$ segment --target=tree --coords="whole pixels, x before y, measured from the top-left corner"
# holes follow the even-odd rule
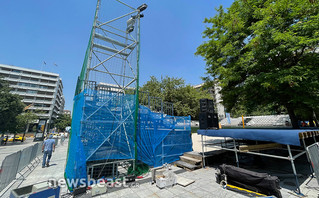
[[[163,101],[173,103],[174,107],[174,115],[181,116],[186,116],[190,115],[194,119],[198,119],[199,109],[199,100],[203,98],[212,98],[207,91],[194,89],[191,85],[185,85],[184,79],[171,77],[166,76],[166,77],[159,80],[155,77],[151,76],[149,81],[146,82],[140,89],[141,92],[140,97],[140,102],[142,103],[148,99],[143,97],[147,96],[142,92],[148,92],[151,97],[157,98],[161,98]]]
[[[21,102],[21,97],[18,95],[12,94],[10,93],[10,89],[8,83],[0,78],[0,131],[3,135],[6,132],[16,133],[17,125],[18,125],[16,116],[22,112],[25,105]]]
[[[33,122],[39,118],[36,114],[30,111],[27,112],[23,113],[22,113],[17,116],[16,115],[17,123],[17,131],[22,131],[22,129],[24,133],[23,136],[22,140],[24,139],[26,131],[26,127],[28,127],[28,123],[29,124]]]
[[[217,11],[217,15],[204,21],[212,26],[207,27],[203,34],[209,40],[198,47],[196,54],[205,57],[207,67],[208,79],[212,77],[219,81],[222,88],[223,102],[226,108],[230,110],[242,105],[250,112],[262,106],[269,106],[275,109],[284,106],[289,114],[294,128],[298,128],[297,116],[309,115],[306,119],[313,119],[314,112],[318,111],[319,93],[319,66],[319,51],[318,47],[319,41],[319,5],[316,1],[302,0],[236,0],[226,12],[221,6]]]
[[[54,126],[57,127],[58,131],[64,131],[67,126],[71,126],[71,122],[72,120],[70,115],[63,114],[59,114],[57,118],[54,123]]]

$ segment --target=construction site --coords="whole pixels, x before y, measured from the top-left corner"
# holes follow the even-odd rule
[[[298,129],[292,129],[288,115],[239,117],[218,119],[214,100],[200,99],[200,116],[196,133],[191,132],[191,116],[174,116],[174,104],[165,101],[146,92],[139,91],[139,76],[144,72],[139,69],[140,60],[144,53],[140,51],[143,18],[147,16],[147,4],[132,6],[120,0],[98,0],[96,7],[93,23],[82,67],[79,71],[74,97],[71,132],[67,144],[57,143],[55,157],[50,168],[41,169],[40,145],[34,148],[37,152],[30,161],[36,160],[19,177],[4,190],[0,197],[62,197],[131,197],[247,197],[318,197],[319,189],[319,129],[310,127]],[[9,170],[9,166],[2,166],[1,170]],[[46,181],[40,185],[36,183],[40,181]],[[116,11],[110,9],[117,7]]]

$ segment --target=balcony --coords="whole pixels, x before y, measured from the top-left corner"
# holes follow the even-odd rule
[[[38,107],[32,106],[28,109],[32,110],[45,111],[50,111],[51,109],[51,107]]]
[[[54,103],[51,101],[43,100],[29,99],[23,99],[22,102],[27,103],[39,103],[48,104],[52,105]]]
[[[49,118],[50,116],[50,114],[46,114],[36,113],[35,114],[41,118],[46,117],[44,118]]]
[[[20,79],[13,78],[7,77],[5,77],[4,80],[9,81],[17,82],[30,83],[41,85],[46,86],[56,87],[56,84],[44,83],[39,81],[35,81]],[[53,90],[55,90],[54,88]]]
[[[16,94],[22,96],[31,96],[42,97],[49,98],[53,99],[53,95],[50,96],[48,95],[39,94],[29,93],[17,91],[11,91],[12,94]]]
[[[58,76],[57,78],[53,78],[42,76],[41,74],[37,75],[31,74],[27,74],[23,73],[22,69],[20,73],[11,71],[0,70],[0,73],[12,75],[15,75],[27,77],[31,77],[33,78],[46,80],[55,81],[55,82],[58,81]]]
[[[48,89],[36,87],[32,87],[20,85],[10,85],[11,88],[27,89],[34,89],[42,91],[50,92],[54,93],[56,91],[53,89]]]

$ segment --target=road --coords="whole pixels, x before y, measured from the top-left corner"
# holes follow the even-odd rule
[[[35,144],[38,142],[33,142],[33,138],[28,138],[23,142],[7,142],[7,144],[5,145],[0,146],[0,167],[2,163],[2,162],[5,158],[7,156],[18,151]]]

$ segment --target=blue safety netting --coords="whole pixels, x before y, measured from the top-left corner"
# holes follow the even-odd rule
[[[66,179],[87,179],[86,163],[90,161],[105,160],[131,159],[135,159],[135,147],[134,136],[135,132],[134,121],[135,103],[136,95],[124,94],[117,92],[98,90],[86,89],[75,97],[72,121],[72,130],[65,175]],[[139,110],[137,140],[137,159],[151,166],[160,166],[165,163],[170,163],[178,160],[180,155],[184,153],[192,150],[190,116],[186,117],[177,117],[166,115],[162,113],[152,112],[149,108],[140,105]],[[77,185],[71,186],[69,182],[70,189],[72,189]]]
[[[84,93],[82,92],[74,98],[74,104],[72,118],[71,130],[71,134],[69,138],[69,146],[66,166],[65,173],[65,177],[67,180],[68,185],[70,190],[79,185],[77,184],[71,184],[70,181],[82,178],[87,178],[86,164],[86,160],[82,143],[80,137],[79,137],[77,132],[80,131],[81,127],[81,123],[80,121],[82,117],[83,113],[82,108],[84,104]]]
[[[151,166],[157,167],[162,165],[166,163],[170,163],[178,160],[180,156],[184,153],[192,150],[191,127],[191,121],[190,116],[186,117],[181,117],[165,115],[161,113],[152,112],[150,109],[144,106],[139,106],[139,117],[138,124],[139,128],[137,136],[138,154],[138,159]]]
[[[86,178],[86,162],[99,160],[130,159],[135,159],[134,146],[134,139],[135,129],[134,125],[135,99],[135,95],[125,94],[107,91],[86,89],[75,97],[74,102],[74,106],[72,122],[72,130],[66,169],[66,178]]]

